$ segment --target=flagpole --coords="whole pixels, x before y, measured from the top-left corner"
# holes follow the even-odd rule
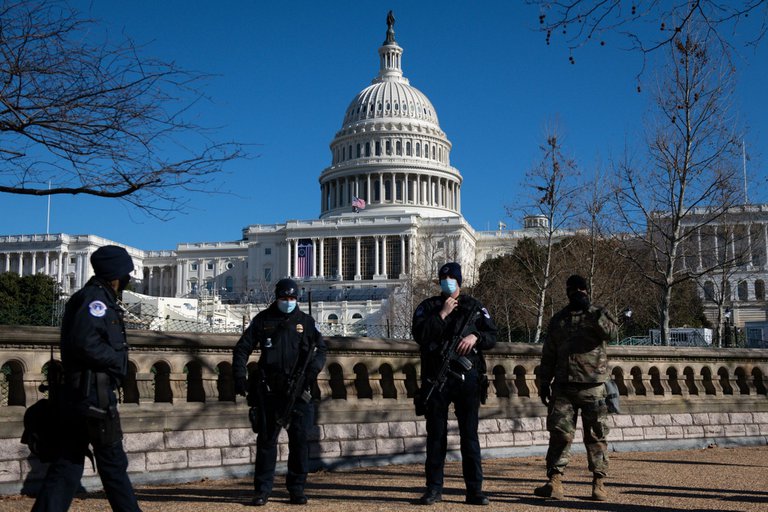
[[[50,218],[51,195],[50,193],[51,185],[51,181],[49,180],[48,184],[48,188],[49,192],[47,200],[47,211],[46,230],[46,234],[49,234]]]
[[[744,200],[745,204],[749,204],[748,196],[747,179],[746,160],[745,141],[742,139],[743,172],[744,186],[744,193],[745,195]]]

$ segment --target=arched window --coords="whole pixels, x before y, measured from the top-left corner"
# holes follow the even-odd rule
[[[380,141],[376,141],[375,144],[375,156],[381,156],[381,145]]]
[[[390,140],[385,140],[386,155],[391,155],[392,153],[392,144]]]
[[[765,300],[765,284],[763,280],[756,280],[754,285],[755,293],[755,299],[759,301]]]
[[[415,156],[417,157],[421,157],[421,147],[419,142],[416,142],[415,145]]]
[[[748,283],[743,280],[738,283],[737,287],[738,301],[748,301]]]
[[[396,141],[395,149],[396,155],[401,156],[402,154],[402,145],[401,141]]]
[[[333,324],[338,324],[338,322],[339,320],[337,315],[332,313],[328,317],[328,323]]]
[[[406,156],[411,156],[411,143],[412,142],[408,141],[406,143]]]
[[[361,144],[358,143],[356,146],[356,157],[359,158],[361,157]]]
[[[363,318],[361,314],[359,313],[355,313],[352,315],[352,319],[354,320],[358,320]]]
[[[370,158],[371,154],[370,142],[366,142],[365,145],[365,156]]]

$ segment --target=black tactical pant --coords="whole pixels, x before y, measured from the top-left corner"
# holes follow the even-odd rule
[[[478,371],[473,369],[466,373],[464,381],[450,376],[441,392],[435,391],[430,398],[425,414],[427,434],[425,471],[427,488],[442,491],[444,480],[444,468],[447,449],[447,440],[448,430],[447,426],[449,406],[453,402],[459,429],[463,476],[468,494],[476,494],[482,491],[483,477],[478,429],[480,398]],[[423,385],[422,390],[428,389]]]
[[[286,486],[290,494],[297,494],[303,493],[309,469],[309,459],[308,436],[314,422],[314,404],[302,402],[298,399],[290,423],[287,429],[289,448],[289,454],[287,463]],[[276,422],[276,415],[282,410],[280,406],[284,405],[286,398],[282,395],[266,394],[264,407],[265,421],[264,428],[257,436],[256,456],[254,478],[254,486],[257,495],[271,493],[273,486],[277,456],[277,444],[281,428]]]
[[[66,400],[61,403],[59,414],[61,425],[61,453],[49,466],[42,488],[37,497],[32,512],[63,512],[68,510],[73,499],[79,488],[89,444],[92,446],[96,467],[109,502],[113,511],[122,512],[141,512],[132,486],[127,474],[128,460],[123,447],[121,438],[111,442],[102,442],[93,435],[98,420],[87,417],[77,410],[72,401]],[[110,401],[113,405],[117,402],[112,391]],[[116,421],[119,428],[119,417]]]

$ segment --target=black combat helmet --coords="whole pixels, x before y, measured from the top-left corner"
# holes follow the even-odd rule
[[[298,297],[298,287],[297,283],[293,279],[285,278],[278,281],[275,288],[275,297],[278,299],[289,297]]]

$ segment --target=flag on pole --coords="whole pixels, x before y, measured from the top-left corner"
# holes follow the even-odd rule
[[[354,212],[356,213],[360,210],[361,210],[365,209],[366,205],[366,201],[362,199],[357,197],[353,197],[351,204],[352,207]]]

